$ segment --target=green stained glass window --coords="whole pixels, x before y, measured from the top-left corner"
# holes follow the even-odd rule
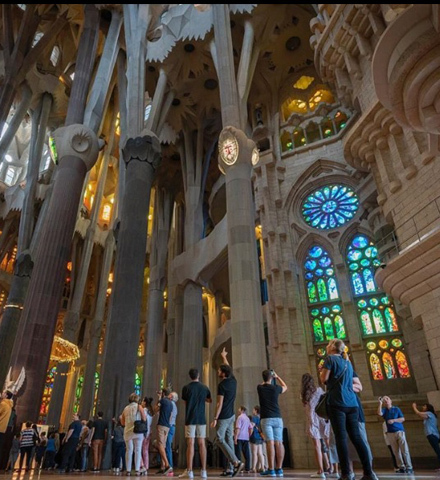
[[[319,343],[324,342],[336,338],[346,339],[346,332],[342,309],[342,305],[338,302],[339,298],[339,293],[332,259],[328,252],[321,246],[315,245],[309,249],[307,257],[304,263],[304,277],[307,290],[308,302],[310,306],[309,312],[312,323],[314,342]]]
[[[357,195],[350,187],[342,185],[329,185],[317,189],[306,198],[302,206],[302,214],[304,219],[307,224],[314,228],[325,230],[341,227],[351,220],[355,215],[359,206],[359,201]]]
[[[386,294],[381,293],[375,281],[374,274],[380,263],[376,246],[364,234],[357,234],[352,239],[348,247],[346,254],[346,261],[350,276],[353,293],[356,298],[356,303],[358,311],[358,315],[361,325],[363,336],[376,335],[381,334],[398,332],[399,328],[397,318],[395,314],[394,306]]]
[[[135,377],[134,392],[138,395],[140,396],[141,394],[141,383],[142,383],[140,374],[137,372],[136,371]]]
[[[322,278],[320,278],[317,282],[317,284],[319,299],[320,302],[326,301],[328,300],[328,296],[326,284]]]
[[[324,340],[324,336],[322,326],[320,320],[316,319],[313,323],[314,337],[316,342],[323,342]]]
[[[100,375],[98,371],[95,371],[94,390],[94,406],[93,411],[96,412],[97,403],[98,399],[98,395],[100,379]]]
[[[85,375],[81,374],[78,378],[77,385],[75,391],[75,401],[73,409],[74,413],[78,413],[79,411],[81,397],[84,384],[84,376]]]
[[[335,338],[334,333],[333,324],[330,318],[329,317],[325,317],[324,320],[324,329],[327,340],[330,340]]]
[[[334,319],[334,323],[336,331],[336,337],[340,339],[342,339],[346,338],[345,328],[343,320],[341,316],[340,315],[336,315]]]

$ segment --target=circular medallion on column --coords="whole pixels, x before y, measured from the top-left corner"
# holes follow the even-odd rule
[[[226,165],[233,165],[237,161],[239,153],[239,147],[238,140],[232,132],[228,130],[223,130],[220,135],[219,144],[219,153],[221,158]]]
[[[259,160],[259,152],[257,148],[258,147],[254,147],[254,149],[252,151],[251,162],[252,160],[252,165],[255,166],[258,164]]]

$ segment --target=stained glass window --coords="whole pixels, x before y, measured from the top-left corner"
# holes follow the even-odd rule
[[[399,338],[392,338],[381,339],[377,342],[370,341],[366,343],[367,353],[369,360],[372,376],[374,380],[389,380],[401,378],[411,378],[407,357],[404,351],[403,341]]]
[[[380,362],[380,361],[377,355],[373,353],[373,354],[370,355],[370,365],[374,381],[375,380],[382,380],[384,379],[382,369]]]
[[[134,392],[138,395],[140,396],[141,394],[141,377],[139,373],[137,372],[136,371],[135,377]]]
[[[348,247],[346,259],[351,279],[351,283],[354,295],[358,297],[357,301],[357,308],[362,330],[363,336],[397,332],[399,328],[393,305],[385,293],[381,293],[375,282],[374,275],[376,270],[380,265],[377,248],[373,245],[375,244],[364,235],[358,233],[353,239]]]
[[[339,299],[339,294],[335,276],[333,263],[327,251],[321,246],[315,245],[310,248],[307,258],[304,264],[305,270],[305,277],[309,302],[310,303],[324,302]]]
[[[394,306],[388,296],[380,290],[375,281],[374,275],[380,264],[378,257],[378,251],[373,242],[366,236],[362,234],[357,234],[353,238],[347,250],[346,259],[363,336],[366,337],[375,336],[374,341],[366,342],[366,349],[372,376],[374,380],[391,380],[401,378],[407,378],[411,377],[403,342],[400,338],[392,338],[400,330]],[[382,336],[388,334],[388,339]]]
[[[40,416],[44,417],[47,416],[51,397],[52,392],[56,373],[56,366],[54,366],[48,370],[45,384],[43,394],[42,401],[40,409]]]
[[[316,190],[307,197],[302,206],[302,215],[307,224],[317,229],[326,230],[341,227],[352,219],[355,215],[359,206],[359,201],[357,195],[350,187],[338,184],[339,185],[327,185]]]
[[[93,410],[94,414],[96,412],[98,397],[99,386],[100,380],[100,374],[97,370],[95,373],[94,390],[94,405]]]
[[[318,245],[314,245],[309,250],[308,255],[304,264],[304,275],[308,297],[310,318],[312,323],[314,340],[317,343],[325,342],[335,338],[346,339],[347,337],[342,311],[342,306],[339,301],[339,293],[332,259],[324,248]]]
[[[78,378],[77,385],[75,391],[75,401],[73,409],[74,413],[78,413],[79,411],[81,397],[84,383],[84,376],[82,373]]]

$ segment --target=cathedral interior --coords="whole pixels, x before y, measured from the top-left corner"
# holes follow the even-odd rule
[[[435,463],[411,403],[429,403],[440,411],[440,41],[439,4],[126,4],[3,4],[0,25],[0,383],[26,375],[15,402],[18,419],[66,428],[74,411],[88,419],[101,409],[108,420],[120,414],[131,392],[152,396],[164,385],[180,392],[194,366],[215,395],[222,348],[227,349],[239,387],[236,405],[255,406],[262,369],[273,368],[287,383],[289,392],[280,399],[292,467],[307,468],[314,466],[313,446],[304,434],[304,409],[300,399],[301,376],[308,371],[318,380],[329,339],[343,338],[352,364],[364,387],[361,395],[370,442],[377,465],[389,465],[389,453],[383,440],[382,423],[376,414],[378,396],[389,395],[405,414],[405,428],[415,467]],[[183,445],[183,432],[174,441]]]

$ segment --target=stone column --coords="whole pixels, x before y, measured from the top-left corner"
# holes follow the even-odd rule
[[[19,420],[38,418],[39,404],[43,391],[53,338],[55,330],[64,281],[65,268],[69,258],[71,242],[76,220],[77,207],[86,173],[95,163],[98,153],[98,141],[96,135],[89,129],[81,125],[71,125],[58,129],[55,133],[60,161],[47,216],[47,221],[43,227],[42,236],[35,255],[35,265],[14,348],[11,365],[16,376],[23,366],[26,372],[27,381],[25,389],[17,404],[17,412]]]
[[[202,238],[203,228],[203,213],[202,209],[204,189],[202,169],[206,167],[206,158],[203,166],[203,142],[202,129],[198,128],[195,142],[193,132],[188,129],[184,129],[184,142],[180,151],[185,197],[184,244],[185,251],[189,250]],[[190,280],[183,285],[183,322],[179,329],[178,339],[179,343],[179,380],[187,384],[189,368],[196,367],[202,375],[203,323],[202,286]]]
[[[126,181],[124,198],[122,204],[121,219],[115,265],[115,277],[112,296],[112,305],[107,324],[105,351],[99,396],[101,409],[105,412],[105,418],[110,419],[121,411],[133,389],[137,358],[144,272],[147,234],[147,222],[151,187],[156,170],[160,163],[160,142],[152,132],[146,132],[144,136],[128,139],[123,151],[126,168]]]
[[[261,373],[266,367],[262,312],[255,230],[255,209],[253,200],[251,179],[252,163],[258,162],[258,152],[253,141],[249,140],[243,132],[233,127],[228,126],[222,130],[219,141],[219,161],[226,174],[226,190],[228,225],[228,262],[231,305],[232,351],[234,373],[237,377],[239,388],[237,402],[252,406],[256,400],[256,386],[261,380]]]
[[[3,161],[3,158],[10,146],[23,120],[23,119],[27,112],[31,103],[32,97],[32,91],[29,86],[27,82],[24,82],[22,86],[21,93],[21,100],[18,106],[14,115],[10,121],[7,129],[0,141],[0,161]]]
[[[158,187],[156,191],[155,212],[154,210],[152,245],[150,256],[150,277],[148,301],[146,334],[146,346],[144,358],[143,379],[143,393],[154,398],[156,392],[160,387],[160,382],[162,371],[163,328],[164,294],[166,283],[166,265],[170,227],[173,203],[173,196],[171,191]]]
[[[95,376],[99,354],[99,347],[107,297],[108,280],[113,260],[115,247],[115,240],[113,230],[110,230],[107,236],[106,241],[97,297],[95,315],[90,325],[89,336],[89,342],[87,350],[87,360],[84,377],[84,382],[81,399],[80,407],[80,411],[83,418],[90,418],[92,414],[94,400]]]
[[[34,211],[35,193],[39,168],[46,131],[47,122],[52,104],[52,96],[46,92],[42,97],[38,112],[34,112],[33,117],[31,144],[31,149],[26,180],[25,194],[19,227],[17,261],[17,265],[15,269],[7,304],[0,323],[0,350],[2,354],[0,358],[0,385],[3,385],[8,369],[23,306],[28,288],[33,265],[28,249],[30,245],[34,223]]]
[[[76,278],[75,284],[72,284],[73,292],[69,303],[69,307],[64,318],[64,325],[63,338],[73,343],[76,343],[82,304],[94,246],[94,240],[104,189],[106,183],[108,166],[110,159],[110,153],[113,146],[114,128],[108,145],[102,159],[98,180],[98,184],[96,192],[89,225],[84,242],[82,246],[81,259],[78,266],[78,274]],[[70,365],[65,363],[59,365],[57,371],[59,374],[55,379],[51,399],[51,403],[48,415],[48,424],[58,424],[64,400],[67,377],[59,373],[67,373]]]

